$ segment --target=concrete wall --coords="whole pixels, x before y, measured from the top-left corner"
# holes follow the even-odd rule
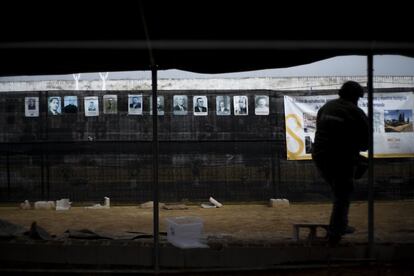
[[[367,76],[339,76],[313,77],[309,77],[286,77],[264,78],[224,79],[159,79],[158,84],[158,90],[232,90],[236,89],[243,90],[261,89],[280,90],[321,90],[338,89],[342,83],[348,80],[353,80],[359,82],[366,87]],[[75,81],[60,81],[55,80],[51,81],[10,82],[0,82],[0,92],[15,91],[35,91],[68,90],[75,90]],[[407,87],[414,87],[414,76],[374,76],[374,88]],[[151,80],[106,80],[106,90],[151,90]],[[101,80],[84,81],[80,79],[79,84],[79,90],[102,90],[103,85]]]
[[[151,116],[147,116],[150,93],[149,81],[117,81],[112,84],[124,84],[123,88],[138,82],[144,96],[144,116],[127,116],[127,90],[91,90],[73,91],[73,82],[65,82],[67,90],[56,90],[58,82],[21,83],[13,87],[20,92],[6,92],[0,95],[0,125],[3,130],[0,134],[0,201],[70,198],[76,201],[100,200],[105,195],[116,201],[151,201],[152,187]],[[309,90],[277,90],[242,89],[229,91],[225,89],[200,89],[209,83],[213,88],[228,87],[245,82],[258,85],[254,80],[219,80],[229,86],[220,85],[210,80],[193,80],[199,87],[188,90],[183,88],[193,86],[189,80],[164,81],[164,88],[159,93],[166,95],[166,111],[171,109],[172,94],[207,95],[211,104],[208,116],[174,116],[169,112],[159,118],[161,201],[178,201],[186,198],[192,200],[204,200],[212,195],[219,200],[266,200],[272,197],[282,197],[294,200],[330,200],[330,189],[319,177],[311,161],[287,161],[284,125],[283,94],[290,93],[299,95],[308,94]],[[410,159],[376,160],[376,197],[389,199],[414,198],[414,162]],[[66,114],[56,117],[48,117],[46,111],[47,95],[69,95],[78,95],[79,99],[92,95],[101,97],[105,94],[118,94],[119,107],[117,115],[102,115],[93,118],[84,116],[82,104],[80,100],[80,112],[76,114]],[[248,95],[251,105],[255,94],[270,95],[270,116],[257,116],[250,112],[248,116],[216,116],[214,98],[220,94],[235,95],[240,94]],[[24,96],[40,96],[41,113],[39,118],[24,118]],[[301,78],[301,84],[306,85],[306,81],[325,80],[333,87],[347,78],[328,78]],[[366,199],[366,179],[361,179],[356,187],[357,199]],[[414,84],[409,88],[392,88],[385,91],[413,91]],[[323,89],[311,91],[316,94],[325,93],[335,93],[336,90]],[[390,86],[396,79],[392,77],[381,80]],[[53,91],[38,89],[47,84]],[[108,81],[107,89],[114,87]],[[409,82],[413,78],[401,78]],[[254,110],[252,104],[248,110]]]

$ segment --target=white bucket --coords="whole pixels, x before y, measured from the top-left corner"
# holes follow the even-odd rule
[[[167,238],[170,243],[177,247],[186,249],[187,248],[205,248],[209,247],[205,244],[201,243],[201,239],[203,230],[203,221],[198,217],[176,217],[172,218],[166,218],[167,226]]]

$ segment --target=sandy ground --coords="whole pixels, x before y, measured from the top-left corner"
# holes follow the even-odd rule
[[[225,204],[223,208],[209,209],[204,209],[196,205],[189,205],[189,210],[160,210],[160,231],[166,231],[166,223],[165,218],[183,216],[198,216],[204,221],[204,231],[206,235],[230,237],[239,240],[250,242],[275,242],[291,240],[292,234],[292,223],[328,223],[332,204],[324,203],[291,203],[290,207],[280,208],[271,208],[264,204],[238,204]],[[0,218],[28,227],[34,221],[51,233],[60,236],[66,229],[89,229],[95,231],[101,231],[115,234],[127,231],[137,231],[152,233],[152,209],[141,209],[137,206],[116,206],[109,209],[92,210],[81,207],[73,207],[68,211],[40,210],[21,210],[16,207],[0,207]],[[394,201],[375,203],[375,239],[379,242],[414,242],[414,201]],[[346,236],[346,240],[358,242],[367,242],[367,213],[368,208],[366,202],[353,202],[350,211],[350,225],[356,226],[357,230],[353,235]]]

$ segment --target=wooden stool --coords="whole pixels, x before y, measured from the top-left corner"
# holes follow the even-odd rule
[[[325,224],[324,224],[323,224],[301,223],[303,224],[293,224],[293,239],[297,241],[299,241],[300,231],[301,228],[305,228],[309,229],[309,233],[307,239],[308,241],[319,240],[323,240],[327,238],[329,225]],[[318,227],[323,229],[326,231],[326,235],[323,237],[318,237],[317,234],[317,229]]]

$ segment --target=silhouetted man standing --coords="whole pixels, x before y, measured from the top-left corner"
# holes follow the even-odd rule
[[[358,99],[364,96],[363,88],[356,82],[348,81],[340,88],[339,93],[340,98],[327,102],[318,112],[317,116],[315,140],[312,151],[312,157],[316,166],[324,179],[331,186],[333,194],[333,207],[331,215],[328,236],[330,245],[336,245],[341,239],[342,235],[352,233],[356,230],[352,227],[348,226],[348,215],[356,168],[361,159],[360,152],[368,149],[368,120],[366,115],[357,105]]]

